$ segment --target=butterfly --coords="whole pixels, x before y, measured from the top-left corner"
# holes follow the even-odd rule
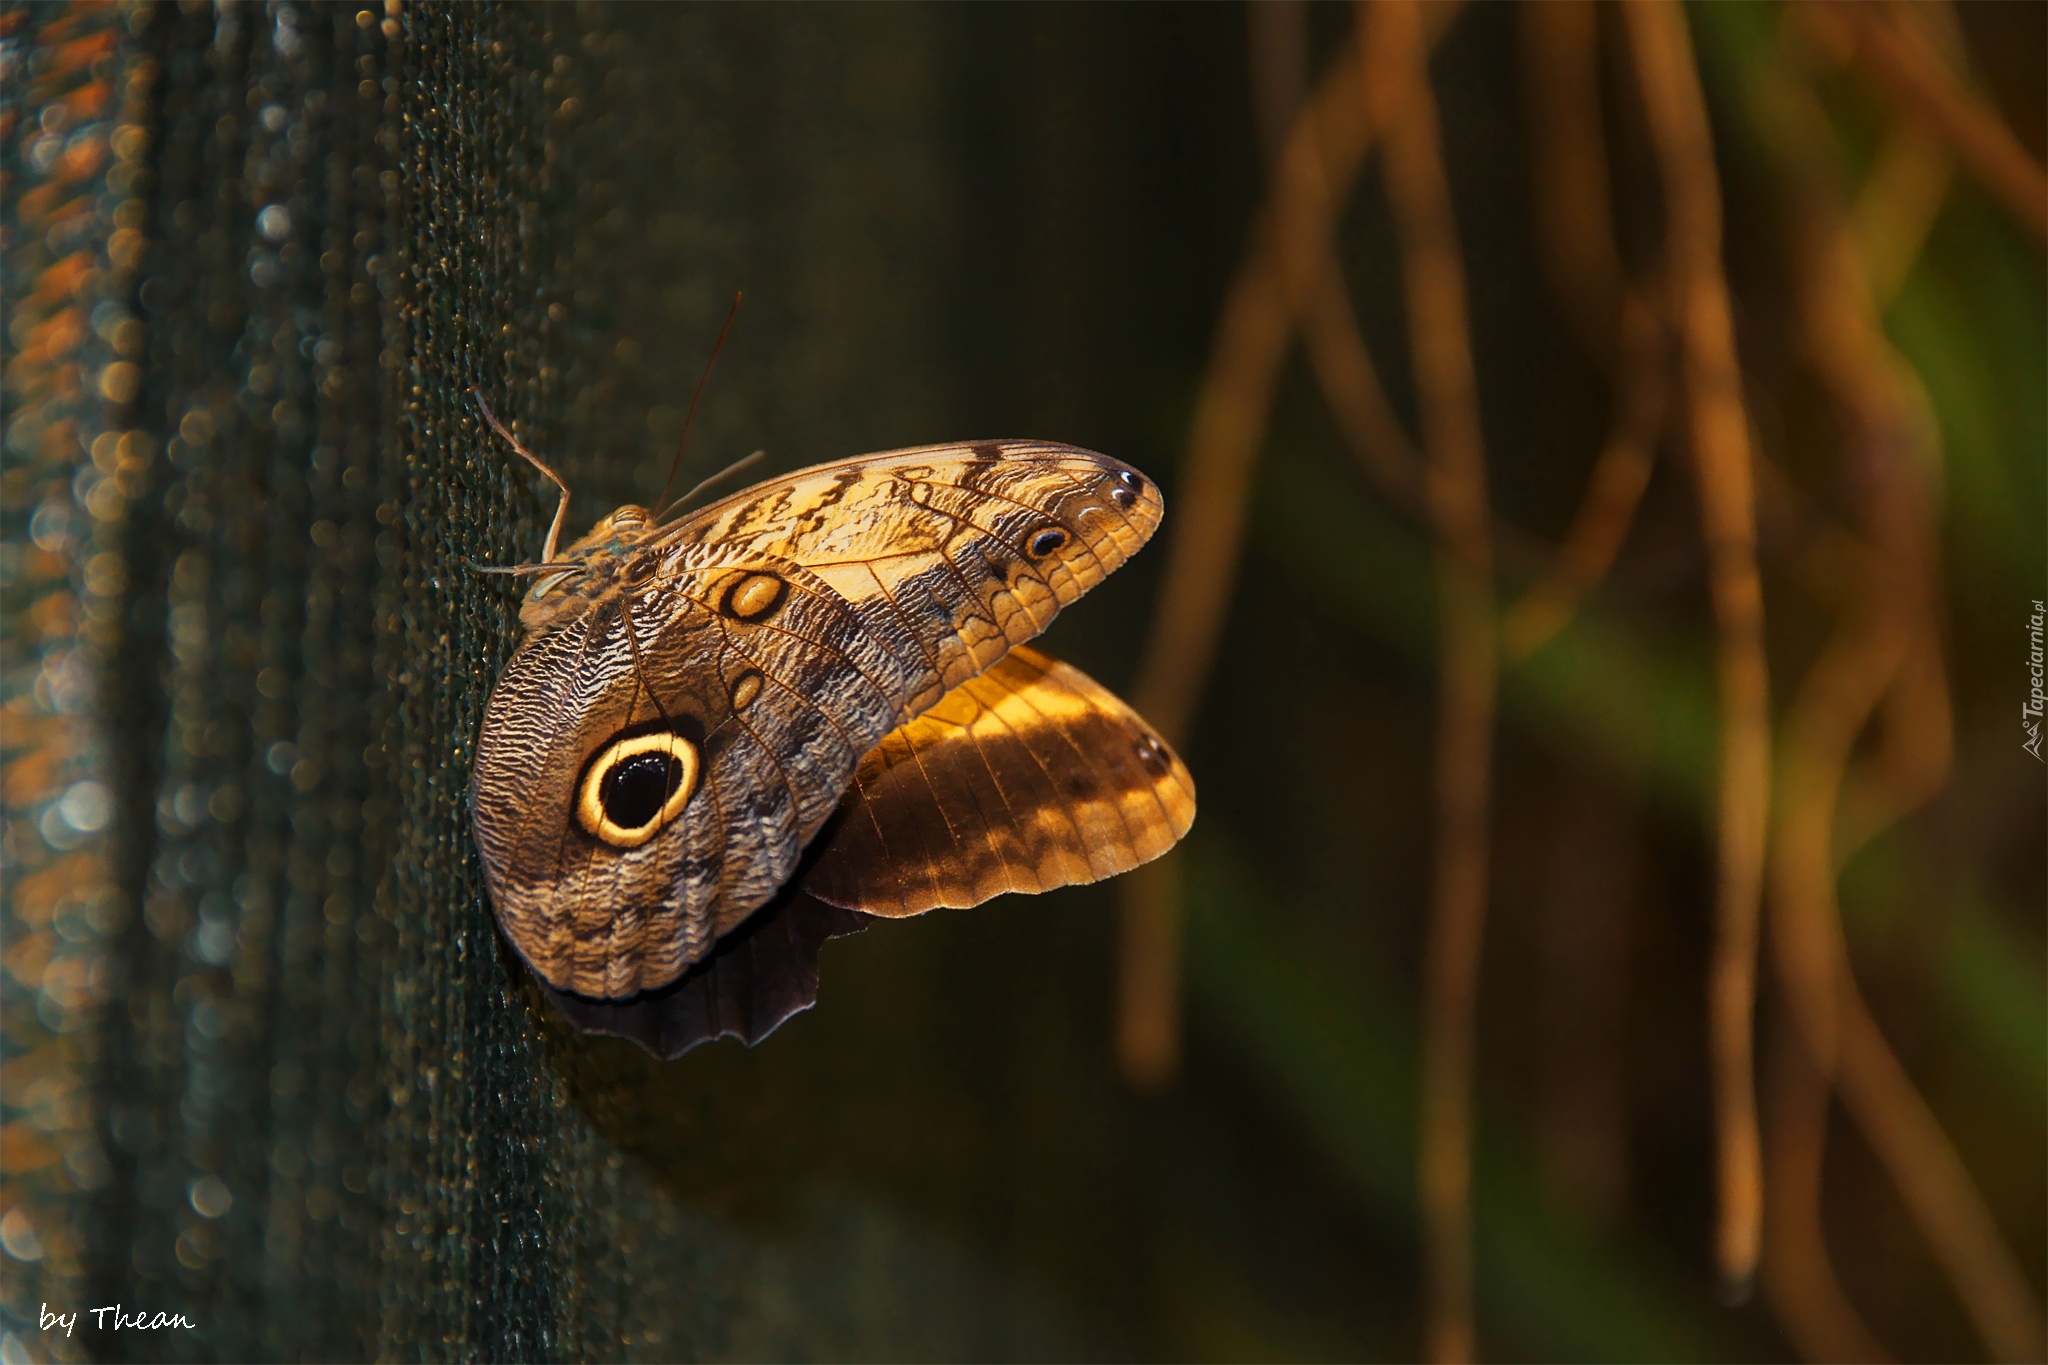
[[[539,563],[495,571],[534,577],[518,611],[523,635],[489,695],[469,784],[474,838],[498,925],[558,1009],[582,1029],[628,1037],[662,1058],[722,1035],[753,1043],[815,999],[821,943],[875,922],[1111,877],[1164,854],[1193,824],[1195,787],[1183,762],[1131,708],[1088,676],[1025,643],[1145,544],[1164,515],[1158,487],[1128,464],[1078,447],[1030,441],[983,441],[862,455],[767,480],[684,516],[622,506],[558,554],[569,489],[483,407],[488,424],[562,491]]]

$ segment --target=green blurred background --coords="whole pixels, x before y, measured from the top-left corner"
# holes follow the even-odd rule
[[[6,949],[0,1356],[55,1358],[1412,1359],[1424,1349],[1414,1145],[1436,687],[1435,585],[1428,532],[1361,475],[1299,358],[1282,375],[1218,661],[1185,750],[1203,805],[1185,849],[1187,1006],[1182,1070],[1163,1091],[1134,1092],[1113,1061],[1117,889],[1094,886],[887,925],[826,947],[820,1004],[753,1051],[723,1042],[666,1065],[557,1021],[493,930],[467,837],[465,773],[481,703],[514,638],[512,593],[462,567],[531,558],[552,508],[537,480],[485,437],[466,393],[479,384],[575,487],[571,528],[656,491],[731,292],[747,298],[693,431],[685,481],[762,447],[773,471],[895,445],[987,436],[1042,436],[1118,455],[1175,489],[1220,305],[1267,187],[1246,10],[1237,6],[396,6],[9,6],[6,43]],[[1777,1359],[1796,1349],[1767,1295],[1729,1306],[1717,1291],[1705,973],[1712,933],[1715,692],[1704,561],[1685,443],[1669,437],[1618,563],[1564,635],[1502,675],[1478,1065],[1474,1203],[1479,1351],[1492,1358]],[[1959,171],[1883,321],[1939,425],[1940,607],[1956,761],[1942,790],[1843,869],[1840,904],[1865,998],[1982,1192],[2039,1305],[2048,1246],[2042,770],[2020,749],[2028,615],[2043,584],[2048,347],[2041,245]],[[1432,66],[1466,279],[1494,511],[1543,542],[1564,532],[1610,418],[1607,373],[1573,330],[1537,240],[1523,20],[1508,6],[1468,6],[1443,35]],[[1789,184],[1755,91],[1785,57],[1781,11],[1734,3],[1687,8],[1718,144],[1740,352],[1759,453],[1794,473],[1791,512],[1765,512],[1762,550],[1777,708],[1836,624],[1797,570],[1858,493],[1797,334]],[[1837,1106],[1821,1192],[1836,1275],[1878,1342],[1906,1359],[1976,1358],[1986,1349],[1884,1168]],[[1340,222],[1339,253],[1395,411],[1415,429],[1396,234],[1370,171]],[[2038,164],[2043,152],[2043,8],[1960,6],[1972,74]],[[1128,695],[1167,557],[1158,546],[1062,617],[1047,646]],[[1639,258],[1660,224],[1611,14],[1602,19],[1623,256]],[[1851,69],[1815,79],[1850,184],[1863,178],[1897,112]],[[39,1306],[182,1311],[192,1332],[45,1332]],[[1350,38],[1351,9],[1294,12],[1311,81]],[[1766,1068],[1791,1035],[1768,965],[1759,1027]]]

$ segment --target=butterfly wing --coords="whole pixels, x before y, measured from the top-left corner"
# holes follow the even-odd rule
[[[668,986],[625,1000],[591,999],[541,985],[554,1006],[581,1030],[629,1039],[660,1060],[671,1060],[700,1045],[727,1036],[752,1046],[817,1001],[820,948],[830,938],[861,931],[873,922],[870,917],[820,902],[792,885],[748,919],[740,929],[720,939],[710,953]]]
[[[1130,707],[1079,670],[1023,645],[884,739],[862,760],[835,825],[827,832],[802,879],[803,888],[827,903],[884,917],[912,916],[936,907],[971,907],[1005,891],[1037,892],[1116,876],[1163,854],[1187,832],[1196,812],[1193,782],[1183,763]]]
[[[1160,519],[1158,490],[1109,457],[1059,445],[988,443],[897,452],[807,470],[745,491],[670,529],[655,545],[659,562],[641,587],[595,601],[521,643],[488,703],[472,783],[473,822],[487,882],[506,935],[549,986],[593,998],[620,999],[672,983],[790,879],[802,850],[831,816],[862,758],[889,733],[1028,638],[1142,545]]]
[[[1074,602],[1143,547],[1162,520],[1163,502],[1155,485],[1127,465],[1094,452],[1049,443],[994,441],[887,452],[806,470],[753,487],[706,509],[676,528],[678,540],[727,546],[798,561],[841,594],[900,656],[926,664],[925,687],[905,703],[908,718],[1044,629],[1059,609]]]
[[[472,780],[473,822],[487,882],[507,937],[550,986],[598,998],[621,998],[671,982],[786,882],[803,845],[827,819],[862,753],[895,725],[901,699],[922,676],[878,644],[833,591],[792,563],[685,546],[624,611],[614,602],[525,641],[506,667],[487,708]],[[650,802],[633,817],[619,780],[650,753],[679,769],[652,773],[676,778],[677,809]],[[734,613],[734,589],[772,580],[779,600],[749,620]]]

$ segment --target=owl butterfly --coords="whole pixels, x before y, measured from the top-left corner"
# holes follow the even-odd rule
[[[1187,769],[1137,713],[1085,675],[1024,644],[1148,541],[1164,511],[1158,488],[1132,468],[1103,455],[1053,443],[994,441],[883,452],[797,471],[668,522],[638,506],[621,507],[556,557],[568,488],[485,411],[494,429],[563,490],[541,562],[508,571],[538,576],[519,609],[523,636],[487,704],[470,786],[475,841],[500,927],[562,1013],[581,1028],[628,1037],[662,1058],[722,1035],[754,1042],[815,1000],[821,943],[873,922],[1110,877],[1165,853],[1192,825],[1195,793]]]

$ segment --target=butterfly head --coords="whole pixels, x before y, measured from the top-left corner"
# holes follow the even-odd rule
[[[651,578],[656,568],[656,552],[645,545],[659,530],[647,508],[626,504],[605,517],[557,557],[566,567],[536,579],[520,610],[521,625],[531,632],[543,631],[586,612],[618,590],[634,588]]]
[[[633,547],[651,531],[652,516],[646,508],[630,504],[620,507],[596,523],[591,530],[569,547],[568,554],[620,553]]]

